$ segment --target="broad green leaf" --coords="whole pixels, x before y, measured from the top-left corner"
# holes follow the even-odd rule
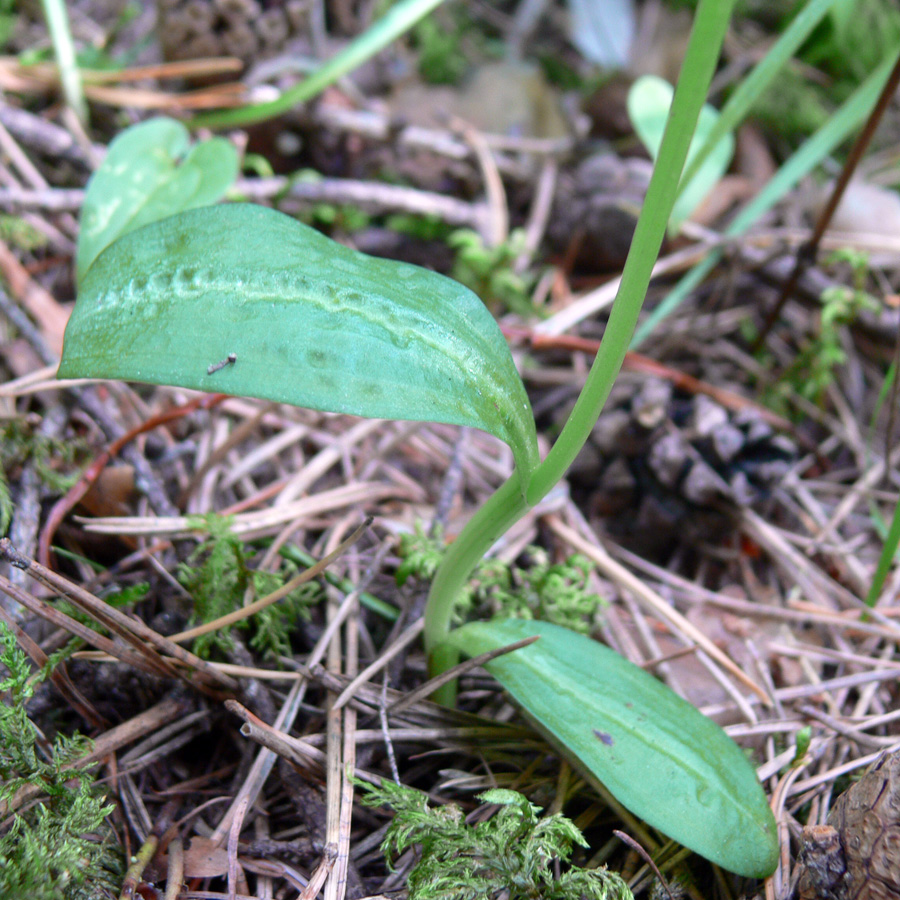
[[[527,396],[499,327],[478,297],[454,281],[416,266],[369,257],[343,246],[281,213],[248,203],[204,208],[182,213],[124,236],[103,252],[85,276],[66,334],[60,377],[118,378],[258,397],[317,409],[372,417],[432,421],[473,426],[495,434],[511,446],[521,475],[526,479],[538,461],[535,426]]]
[[[118,136],[110,145],[106,158],[89,182],[83,208],[77,251],[77,279],[79,284],[100,252],[118,238],[131,231],[185,210],[210,205],[219,200],[234,180],[238,171],[238,155],[232,144],[225,139],[216,137],[190,147],[188,131],[184,125],[171,119],[158,118],[131,127]]]
[[[778,856],[776,824],[754,770],[738,746],[718,726],[658,680],[608,648],[584,636],[551,623],[510,619],[468,624],[450,633],[448,643],[472,657],[537,634],[538,642],[489,662],[486,667],[541,729],[608,789],[626,808],[668,836],[732,872],[751,877],[765,877],[774,871]]]
[[[668,82],[656,76],[643,76],[632,85],[627,98],[628,115],[638,135],[653,159],[657,156],[671,105],[674,90]],[[727,170],[734,152],[734,140],[732,134],[725,134],[712,149],[688,185],[682,185],[669,222],[669,231],[676,234],[681,225],[699,205]],[[718,121],[719,112],[706,103],[700,114],[685,166],[687,169]]]

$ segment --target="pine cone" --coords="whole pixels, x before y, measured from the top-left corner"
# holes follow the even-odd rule
[[[165,58],[169,60],[192,59],[199,55],[212,56],[234,55],[248,62],[254,62],[282,51],[286,42],[298,34],[305,25],[306,3],[296,0],[191,0],[157,0],[160,39]]]
[[[862,778],[839,797],[829,816],[827,825],[803,828],[802,845],[797,862],[795,900],[900,900],[900,751],[889,755],[883,754]]]
[[[797,457],[797,450],[792,441],[778,433],[754,411],[731,412],[708,397],[675,391],[669,382],[646,377],[635,391],[634,379],[617,384],[606,410],[601,416],[584,451],[569,473],[574,498],[592,514],[607,519],[607,527],[638,552],[651,555],[665,550],[680,540],[717,540],[727,531],[731,511],[763,500]]]

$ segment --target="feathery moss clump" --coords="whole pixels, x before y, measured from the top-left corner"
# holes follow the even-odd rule
[[[574,845],[588,846],[581,833],[571,820],[560,814],[538,818],[539,808],[518,792],[497,788],[478,795],[481,800],[501,807],[491,819],[472,826],[467,824],[460,808],[453,805],[431,808],[425,793],[385,780],[380,787],[361,783],[366,792],[362,802],[369,806],[390,806],[396,811],[381,848],[389,859],[418,844],[421,856],[408,875],[409,900],[472,900],[503,895],[512,900],[634,900],[622,877],[604,868],[590,870],[572,866],[556,879],[551,862],[568,863]]]
[[[0,836],[0,898],[26,897],[30,900],[96,900],[116,896],[116,882],[121,882],[123,866],[106,818],[113,809],[87,769],[77,767],[77,760],[87,752],[90,742],[84,735],[58,736],[49,744],[27,715],[26,706],[34,692],[34,684],[47,676],[47,668],[33,679],[28,659],[18,648],[14,634],[0,622],[0,665],[6,668],[6,676],[0,683],[4,697],[0,705],[0,804],[5,813],[16,805],[14,799],[21,791],[38,789],[37,803],[28,802],[10,816],[1,817],[4,831]]]

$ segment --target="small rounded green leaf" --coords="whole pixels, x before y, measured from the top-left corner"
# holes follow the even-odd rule
[[[478,297],[455,281],[415,266],[366,256],[343,246],[281,213],[247,203],[190,210],[125,235],[100,255],[84,279],[66,334],[60,377],[118,378],[251,396],[318,409],[372,417],[441,422],[478,427],[495,435],[510,445],[524,483],[539,460],[532,411],[502,332]]]
[[[674,93],[673,87],[662,78],[647,75],[640,78],[632,85],[627,98],[627,112],[638,136],[654,160],[660,148]],[[677,233],[681,225],[701,203],[727,170],[734,152],[734,137],[727,132],[712,149],[688,185],[682,184],[669,223],[669,232]],[[709,104],[705,104],[700,113],[685,165],[686,170],[719,119],[719,112]]]
[[[83,207],[76,259],[77,279],[79,283],[102,250],[118,238],[133,230],[185,210],[210,205],[218,201],[235,179],[238,171],[238,153],[229,141],[218,137],[190,146],[188,131],[182,123],[167,118],[157,118],[136,125],[121,133],[110,145],[105,159],[89,182]]]
[[[598,642],[551,623],[512,619],[468,624],[450,633],[447,643],[472,657],[538,634],[538,642],[492,660],[486,667],[546,735],[599,780],[626,808],[670,837],[722,867],[747,877],[766,877],[775,870],[779,850],[775,821],[750,761],[720,727],[654,677]]]

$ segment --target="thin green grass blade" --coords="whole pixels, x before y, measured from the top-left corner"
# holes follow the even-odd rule
[[[898,500],[876,569],[874,576],[865,600],[867,606],[874,607],[881,593],[894,561],[900,541],[900,500]]]
[[[500,329],[480,299],[457,282],[416,266],[365,256],[280,213],[250,204],[197,208],[131,232],[104,250],[86,274],[67,330],[59,377],[118,378],[257,397],[328,411],[373,417],[442,422],[482,428],[509,444],[524,479],[538,463],[536,430],[528,398]]]
[[[190,123],[195,127],[238,127],[270,119],[314,98],[341,77],[357,68],[415,25],[421,19],[441,4],[445,0],[400,0],[378,21],[303,81],[285,92],[275,100],[230,110],[199,115]]]
[[[81,74],[77,66],[76,55],[67,11],[64,0],[42,0],[42,5],[60,73],[60,77],[66,102],[74,111],[80,122],[87,123],[87,107],[84,95]]]
[[[720,866],[747,877],[766,877],[775,870],[779,849],[775,821],[751,763],[721,728],[655,678],[610,649],[586,637],[551,623],[512,619],[468,624],[452,632],[447,640],[455,649],[472,657],[539,634],[538,642],[493,660],[485,666],[538,726],[563,752],[600,781],[620,803],[649,824]]]
[[[816,26],[835,4],[835,0],[811,0],[796,16],[763,58],[739,84],[722,108],[719,117],[698,151],[689,161],[681,180],[679,191],[689,184],[714,148],[725,135],[733,133],[745,118],[754,103],[794,55]]]

